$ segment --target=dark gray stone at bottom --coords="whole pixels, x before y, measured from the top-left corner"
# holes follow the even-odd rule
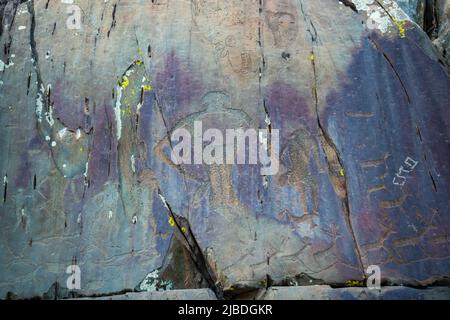
[[[397,286],[383,287],[379,290],[362,287],[334,288],[327,285],[314,285],[315,286],[279,287],[272,287],[266,290],[262,290],[254,298],[257,300],[450,300],[450,287],[435,287],[424,289],[418,289],[407,287]],[[185,290],[175,290],[144,292],[135,292],[117,295],[100,297],[79,298],[74,300],[215,300],[217,299],[213,291],[209,289],[189,289]]]
[[[424,289],[417,289],[406,287],[382,287],[381,290],[373,290],[363,287],[339,288],[335,289],[329,286],[323,285],[315,286],[283,287],[273,287],[268,289],[260,298],[264,300],[437,300],[450,300],[450,287],[436,287]]]

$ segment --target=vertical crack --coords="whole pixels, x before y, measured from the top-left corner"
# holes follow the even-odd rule
[[[338,149],[327,132],[322,125],[320,118],[318,97],[317,88],[317,80],[315,59],[311,59],[312,63],[314,78],[313,94],[314,98],[316,116],[322,148],[324,152],[332,182],[341,200],[345,223],[353,240],[359,264],[363,274],[364,274],[364,265],[362,261],[362,257],[361,252],[354,230],[351,218],[351,211],[348,197],[347,178],[344,165]]]
[[[403,81],[390,58],[389,57],[380,47],[376,41],[369,36],[368,35],[368,39],[373,45],[379,53],[383,56],[385,60],[388,64],[398,80],[404,92],[407,99],[408,104],[412,103],[411,102],[410,96]]]
[[[358,13],[358,11],[355,4],[350,0],[339,0],[339,2],[343,3],[343,4],[351,9],[355,12]]]
[[[36,21],[36,17],[34,4],[34,0],[30,0],[27,4],[27,8],[31,18],[30,34],[29,36],[30,38],[31,56],[37,80],[36,79],[37,85],[36,101],[40,101],[41,104],[42,102],[43,110],[41,110],[41,116],[35,113],[36,125],[36,130],[41,137],[45,142],[46,130],[48,136],[52,136],[52,127],[45,128],[40,122],[45,123],[45,121],[41,121],[40,117],[44,114],[47,114],[50,110],[49,111],[50,101],[50,89],[46,90],[44,84],[39,67],[39,55],[37,50],[37,46],[35,37]],[[50,145],[49,152],[54,166],[61,176],[65,176],[61,169],[58,165],[54,157],[54,153]],[[44,96],[45,92],[48,95],[46,100]]]
[[[189,221],[185,218],[174,213],[169,203],[167,202],[160,189],[158,187],[158,195],[166,208],[168,212],[169,219],[175,229],[175,235],[184,245],[188,251],[199,273],[201,274],[208,284],[209,288],[214,291],[218,299],[223,299],[223,290],[217,280],[217,278],[212,271],[190,227]]]
[[[4,188],[3,195],[3,203],[5,203],[7,199],[7,195],[8,181],[8,176],[9,175],[5,174],[3,183]]]
[[[425,3],[424,15],[423,20],[423,28],[429,37],[433,40],[437,37],[439,29],[439,19],[437,9],[437,5],[436,0],[426,0]]]
[[[341,200],[344,219],[354,244],[359,265],[363,274],[364,274],[364,265],[362,261],[362,257],[360,248],[356,238],[351,219],[351,215],[347,187],[347,181],[344,169],[344,165],[338,149],[323,126],[320,119],[318,89],[318,83],[316,65],[316,57],[314,48],[318,40],[318,33],[312,21],[304,10],[303,1],[300,0],[300,7],[307,26],[307,32],[310,34],[312,46],[310,54],[311,63],[313,74],[313,80],[312,93],[320,140],[325,156],[329,170],[330,177],[336,192]]]
[[[0,1],[0,36],[1,38],[3,32],[3,28],[6,27],[9,31],[13,25],[16,14],[17,9],[19,5],[20,4],[24,3],[28,0],[13,0],[5,1],[7,0],[4,0]]]

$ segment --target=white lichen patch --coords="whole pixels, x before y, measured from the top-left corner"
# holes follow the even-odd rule
[[[90,163],[86,162],[85,167],[85,172],[83,174],[86,179],[88,176],[89,164]]]
[[[358,11],[368,11],[369,9],[369,5],[373,4],[376,1],[374,0],[353,0],[352,2],[354,3]]]
[[[130,158],[132,172],[135,173],[136,173],[136,167],[135,165],[136,163],[134,154],[132,154]]]
[[[16,214],[17,223],[17,227],[18,226],[26,227],[28,223],[28,216],[27,216],[25,208],[21,208],[19,212],[16,212],[19,214]]]
[[[134,72],[134,71],[135,70],[131,69],[127,71],[126,71],[125,75],[128,77],[132,75]]]
[[[41,84],[40,92],[37,93],[36,104],[36,110],[35,110],[37,117],[38,122],[42,122],[42,112],[44,108],[44,102],[43,97],[45,90],[44,86]]]
[[[116,122],[116,130],[117,140],[119,141],[121,137],[121,130],[122,126],[121,115],[121,106],[122,90],[123,90],[122,86],[118,86],[117,89],[117,94],[115,108],[114,107]]]
[[[48,123],[51,128],[54,124],[53,113],[53,108],[50,104],[49,109],[49,111],[45,113],[45,116]]]
[[[66,130],[68,129],[64,127],[63,129],[62,127],[62,129],[58,131],[57,135],[60,140],[62,140],[66,135],[68,130]]]
[[[155,270],[147,275],[141,283],[139,287],[142,291],[150,292],[159,291],[172,290],[173,288],[173,283],[170,281],[168,281],[160,279],[160,275],[159,270]]]
[[[159,194],[159,196],[165,207],[169,210],[169,207],[167,202],[163,195]]]
[[[270,126],[271,124],[271,119],[269,115],[267,114],[266,113],[265,122],[267,126]]]
[[[17,15],[21,15],[27,13],[29,13],[26,4],[22,5],[19,5],[18,9],[17,10]]]
[[[377,30],[384,34],[394,28],[399,30],[400,36],[404,37],[404,30],[403,25],[405,21],[411,21],[407,14],[399,7],[395,1],[389,0],[352,0],[359,12],[365,12],[367,19],[367,27],[372,30]]]
[[[261,131],[258,133],[259,139],[260,148],[263,148],[264,150],[268,150],[268,132],[266,131]]]
[[[263,188],[266,189],[267,189],[269,184],[269,180],[267,176],[263,176],[262,178],[263,182]]]
[[[8,64],[4,63],[0,58],[0,72],[2,72],[11,67],[14,66],[14,63],[11,61],[8,62]]]

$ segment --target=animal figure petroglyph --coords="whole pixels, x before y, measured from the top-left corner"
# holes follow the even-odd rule
[[[311,174],[310,163],[311,165],[311,154],[319,172],[321,168],[317,140],[304,128],[300,128],[291,134],[290,138],[287,143],[283,148],[281,152],[282,158],[287,155],[290,163],[288,171],[281,175],[279,182],[283,185],[288,184],[293,185],[300,194],[303,213],[306,214],[318,215],[318,179],[317,175]],[[311,211],[308,210],[307,199],[308,194],[310,195],[312,206]]]
[[[242,76],[246,76],[257,73],[260,59],[260,54],[257,47],[258,37],[258,15],[251,13],[256,11],[256,3],[236,1],[212,0],[193,0],[191,9],[194,25],[198,28],[201,39],[206,41],[207,44],[212,47],[219,66],[224,75],[236,74]]]
[[[232,188],[232,166],[228,165],[203,165],[201,168],[194,171],[185,165],[176,166],[164,151],[164,147],[170,147],[170,135],[175,129],[183,128],[192,133],[194,128],[194,122],[198,121],[202,122],[205,130],[209,128],[221,128],[226,129],[230,127],[240,128],[251,127],[252,119],[242,110],[231,108],[231,104],[229,96],[225,93],[220,91],[213,91],[206,94],[203,98],[203,102],[204,110],[187,116],[186,118],[179,120],[166,136],[156,145],[155,152],[160,160],[183,173],[185,177],[198,181],[202,184],[199,188],[204,193],[208,188],[210,191],[210,199],[213,206],[229,205],[233,206],[238,204],[238,200]],[[205,173],[200,175],[199,171]]]

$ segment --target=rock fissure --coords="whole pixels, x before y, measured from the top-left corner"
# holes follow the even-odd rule
[[[223,291],[206,259],[201,248],[198,243],[190,227],[189,221],[185,218],[174,213],[172,210],[170,205],[162,194],[158,188],[158,194],[161,199],[168,212],[170,222],[174,227],[175,231],[175,235],[186,247],[197,269],[207,282],[210,289],[216,294],[217,298],[222,299],[223,297]]]

